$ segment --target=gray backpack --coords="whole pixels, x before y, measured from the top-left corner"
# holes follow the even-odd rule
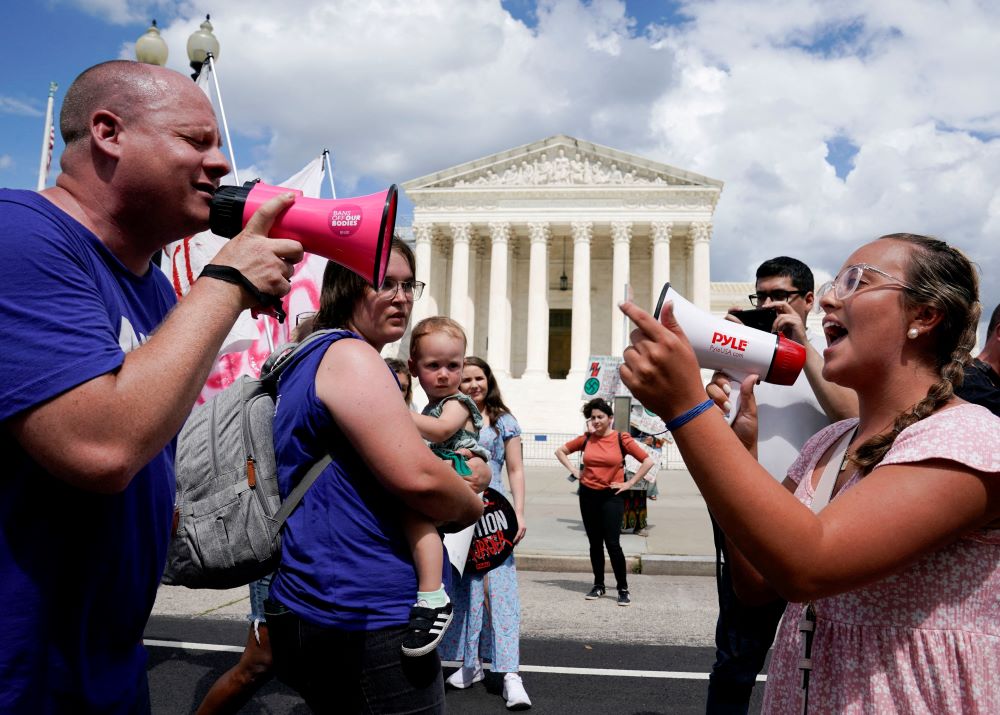
[[[259,379],[244,376],[207,402],[195,408],[178,435],[175,462],[177,491],[174,518],[174,531],[162,580],[163,584],[222,589],[244,585],[276,570],[280,557],[280,529],[312,483],[331,461],[329,454],[312,467],[282,504],[278,488],[272,429],[278,376],[301,355],[303,349],[329,333],[343,331],[321,330],[310,335],[300,343],[280,347],[266,360]]]

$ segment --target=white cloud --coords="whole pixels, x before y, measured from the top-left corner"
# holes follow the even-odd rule
[[[8,154],[2,154],[0,157],[0,170],[5,170],[13,167],[14,163],[13,158]]]
[[[649,106],[672,82],[672,52],[630,32],[622,5],[613,2],[555,3],[538,8],[539,26],[531,30],[509,16],[497,2],[436,0],[417,3],[302,2],[282,5],[261,0],[219,0],[213,4],[213,20],[221,45],[219,75],[228,114],[235,131],[268,137],[263,157],[237,157],[241,163],[252,160],[277,175],[291,172],[324,147],[332,149],[338,166],[338,181],[348,188],[362,175],[401,180],[557,133],[574,134],[624,148],[641,145],[648,136]],[[163,27],[163,35],[171,48],[181,48],[201,17]],[[171,64],[181,69],[184,61],[172,50]]]
[[[176,13],[188,14],[192,11],[190,2],[179,2],[175,0],[55,0],[73,6],[91,15],[105,20],[114,24],[126,24],[138,22],[149,22],[152,18],[164,19],[167,14],[172,16]]]
[[[962,247],[982,266],[984,277],[1000,271],[995,230],[999,227],[1000,140],[983,141],[976,136],[1000,134],[1000,108],[990,88],[996,83],[991,70],[1000,59],[1000,48],[989,40],[1000,28],[1000,14],[987,6],[970,3],[795,3],[762,1],[691,3],[686,8],[696,21],[667,34],[666,42],[676,48],[681,82],[658,101],[653,111],[653,131],[659,143],[648,153],[727,181],[717,215],[712,256],[714,277],[740,278],[767,256],[787,251],[820,268],[834,272],[850,250],[869,238],[888,232],[908,231],[938,235]],[[826,161],[826,140],[841,133],[859,147],[854,170],[842,182]],[[848,27],[845,42],[827,47],[816,40],[836,27]],[[1000,300],[1000,286],[983,280],[983,299],[989,308]]]
[[[835,272],[850,250],[872,236],[900,230],[937,234],[965,248],[991,277],[1000,271],[995,232],[1000,226],[1000,139],[1000,112],[995,91],[995,68],[1000,65],[1000,9],[988,3],[931,1],[709,0],[684,3],[681,9],[692,21],[676,27],[638,29],[616,0],[542,0],[537,9],[537,25],[530,28],[509,16],[496,0],[396,2],[213,0],[211,17],[222,46],[218,72],[231,125],[240,135],[262,137],[253,154],[236,158],[271,178],[287,176],[325,147],[334,151],[339,192],[348,196],[360,177],[396,182],[561,132],[639,154],[726,181],[712,241],[713,279],[745,280],[762,259],[781,253],[797,255],[824,272]],[[203,18],[190,3],[174,6],[183,19],[161,24],[176,68],[184,70],[183,43]],[[858,147],[852,172],[842,181],[827,162],[827,141],[839,135]],[[159,3],[106,0],[86,3],[113,19],[147,13]],[[984,280],[987,308],[1000,301],[1000,286]]]
[[[43,116],[43,111],[30,103],[11,97],[0,95],[0,114],[5,114],[35,117],[39,116]]]

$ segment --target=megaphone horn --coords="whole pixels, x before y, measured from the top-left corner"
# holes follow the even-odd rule
[[[296,194],[296,202],[277,217],[268,235],[298,240],[306,251],[329,259],[351,270],[372,283],[378,289],[385,278],[395,224],[398,188],[394,183],[385,191],[367,196],[341,199],[317,199],[304,197],[302,191],[268,184],[255,180],[246,182],[243,186],[220,186],[213,198],[210,211],[210,229],[217,235],[230,238],[238,234],[261,205],[272,197],[289,192]]]
[[[803,346],[785,337],[719,318],[705,312],[682,296],[668,282],[662,288],[653,316],[659,318],[664,302],[672,301],[674,318],[683,330],[694,350],[701,368],[722,372],[730,377],[731,391],[729,400],[731,407],[725,418],[731,423],[737,414],[741,381],[751,374],[758,374],[762,381],[780,385],[794,385],[805,363],[806,351]]]

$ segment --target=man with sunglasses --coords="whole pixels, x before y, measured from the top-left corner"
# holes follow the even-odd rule
[[[755,308],[773,308],[778,314],[769,329],[805,346],[807,357],[803,372],[793,386],[779,386],[761,382],[754,389],[759,419],[758,461],[780,482],[807,439],[829,423],[858,414],[855,392],[823,380],[822,374],[825,337],[807,329],[807,318],[816,301],[812,271],[800,260],[780,255],[761,264],[756,273],[755,293],[748,297]],[[717,586],[720,610],[716,631],[717,658],[710,676],[707,710],[710,714],[747,713],[753,688],[773,639],[785,605],[784,601],[755,605],[745,604],[736,597],[732,584],[724,535],[713,521],[717,555]],[[740,323],[738,316],[731,313],[726,318]]]

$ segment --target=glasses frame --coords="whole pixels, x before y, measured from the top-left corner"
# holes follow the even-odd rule
[[[777,289],[773,291],[765,291],[766,298],[758,303],[759,293],[750,294],[748,297],[751,304],[755,307],[762,307],[764,303],[766,303],[769,298],[772,302],[788,302],[789,298],[796,296],[804,296],[807,291],[795,290],[789,290]],[[787,294],[785,301],[780,301],[774,300],[771,296],[772,293],[780,293],[778,292]]]
[[[848,299],[858,290],[864,271],[871,271],[895,282],[907,290],[915,290],[911,286],[901,279],[888,273],[878,267],[865,263],[860,264],[853,264],[844,268],[833,280],[825,282],[816,292],[816,308],[820,311],[820,300],[832,291],[836,300],[842,302]],[[841,283],[841,278],[849,272],[849,271],[860,270],[857,281],[845,294],[840,295],[839,287]]]
[[[382,286],[376,291],[380,297],[389,300],[394,299],[399,290],[402,288],[404,297],[409,297],[414,301],[418,300],[421,296],[426,286],[424,282],[415,280],[407,281],[396,281],[390,278],[384,278]],[[391,282],[395,284],[390,293],[386,285]],[[412,286],[409,293],[405,287],[408,283]]]
[[[318,311],[305,311],[298,313],[295,317],[295,326],[298,327],[304,322],[316,316]]]

